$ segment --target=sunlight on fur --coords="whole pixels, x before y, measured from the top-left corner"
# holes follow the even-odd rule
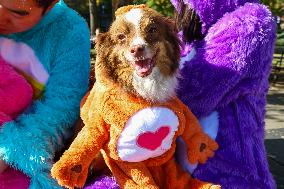
[[[143,78],[139,77],[135,72],[133,75],[133,85],[138,94],[142,96],[144,98],[151,101],[165,102],[166,101],[170,98],[174,96],[175,96],[175,92],[177,85],[177,79],[176,75],[170,76],[164,76],[157,67],[155,67],[150,75],[145,78]]]

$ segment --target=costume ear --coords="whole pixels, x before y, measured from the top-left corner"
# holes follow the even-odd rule
[[[202,40],[204,37],[202,30],[202,23],[199,15],[191,8],[188,5],[181,2],[180,4],[179,11],[176,15],[175,18],[178,29],[178,30],[183,32],[183,40],[189,43],[190,43],[195,40]]]
[[[112,42],[111,44],[111,38],[109,34],[109,32],[105,32],[107,33],[102,33],[98,34],[98,36],[96,38],[95,43],[96,43],[95,47],[97,55],[100,55],[100,53],[103,53],[108,51],[111,46]]]

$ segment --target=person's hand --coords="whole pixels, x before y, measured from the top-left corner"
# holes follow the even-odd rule
[[[6,161],[0,160],[0,174],[4,172],[8,166],[5,162]]]

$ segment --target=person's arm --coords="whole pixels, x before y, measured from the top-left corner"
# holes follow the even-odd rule
[[[70,131],[76,119],[78,118],[80,101],[84,95],[88,87],[89,69],[90,64],[89,55],[90,46],[89,33],[86,26],[83,31],[66,31],[66,35],[62,37],[62,41],[59,41],[58,49],[54,49],[54,58],[51,64],[53,67],[50,71],[50,76],[42,98],[34,102],[28,111],[20,116],[14,121],[4,124],[3,128],[0,132],[0,159],[4,160],[9,164],[14,166],[28,175],[43,180],[38,174],[42,171],[49,172],[55,152],[62,148],[64,140],[70,135]]]
[[[267,79],[270,69],[273,51],[273,47],[275,38],[275,24],[272,15],[266,7],[258,4],[247,4],[242,7],[226,15],[218,21],[215,25],[211,27],[205,39],[199,43],[196,48],[196,55],[190,62],[186,62],[184,67],[181,71],[182,77],[178,93],[183,102],[187,104],[197,117],[207,116],[218,107],[223,106],[233,101],[243,95],[256,93],[260,88],[259,84],[261,80]]]

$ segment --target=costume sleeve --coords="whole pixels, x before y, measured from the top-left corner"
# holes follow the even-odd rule
[[[196,163],[205,163],[209,157],[213,157],[214,153],[214,151],[218,149],[218,144],[206,134],[203,131],[197,119],[192,113],[185,105],[184,108],[184,113],[186,116],[186,124],[184,132],[182,136],[182,138],[187,146],[188,146],[188,156],[189,162],[193,164]]]
[[[205,39],[196,45],[196,54],[192,60],[186,63],[181,72],[182,79],[179,87],[178,95],[186,105],[188,105],[197,117],[206,116],[217,108],[225,105],[244,95],[257,93],[260,88],[259,82],[266,79],[267,81],[271,65],[275,35],[275,24],[272,16],[268,9],[264,6],[257,4],[248,3],[233,12],[227,14],[223,17],[214,25],[210,28]]]
[[[78,187],[82,188],[86,181],[88,174],[89,167],[91,163],[94,158],[99,152],[99,151],[104,145],[108,138],[108,133],[105,127],[105,124],[102,118],[96,113],[96,117],[86,124],[72,143],[68,150],[66,150],[58,162],[56,162],[52,168],[51,173],[53,178],[55,178],[60,185],[71,188]]]
[[[96,86],[94,86],[88,96],[85,100],[84,104],[81,109],[81,117],[85,125],[70,146],[68,150],[66,150],[58,162],[56,162],[52,168],[51,173],[52,177],[56,179],[60,185],[70,188],[77,187],[83,187],[87,178],[89,167],[94,158],[99,152],[99,151],[105,144],[109,137],[109,133],[105,122],[104,121],[102,116],[99,111],[99,107],[100,99],[96,92]]]
[[[34,102],[28,111],[20,116],[14,121],[4,124],[3,128],[0,132],[0,158],[4,159],[9,164],[14,166],[33,178],[37,178],[40,183],[43,180],[39,174],[41,172],[49,173],[54,155],[54,153],[63,147],[64,139],[70,136],[70,131],[79,115],[79,111],[80,101],[86,92],[88,87],[89,70],[90,64],[89,52],[90,48],[89,33],[86,25],[74,26],[83,28],[74,30],[70,28],[66,30],[66,34],[58,44],[58,48],[53,50],[52,59],[49,79],[42,98]],[[41,188],[50,188],[49,184]]]

